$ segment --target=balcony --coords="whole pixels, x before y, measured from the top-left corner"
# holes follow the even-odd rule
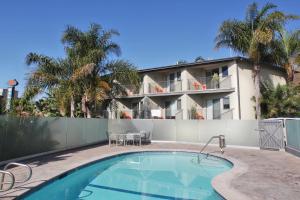
[[[207,120],[206,112],[205,111],[206,109],[204,108],[202,109],[192,109],[188,110],[188,119],[193,120]],[[225,110],[222,112],[213,117],[214,121],[215,119],[219,119],[226,120],[233,119],[233,110],[235,109],[227,109],[229,110]]]
[[[212,91],[219,91],[228,89],[232,89],[231,80],[231,76],[224,77],[216,76],[212,76],[210,77],[200,77],[196,79],[188,79],[188,91],[197,91],[201,92]]]
[[[176,110],[175,115],[172,115],[168,109],[164,110],[164,109],[157,108],[159,109],[144,109],[140,110],[136,109],[125,109],[114,111],[105,111],[105,117],[110,118],[117,119],[183,119],[183,110]],[[105,118],[104,117],[100,117],[103,118]]]
[[[144,94],[143,89],[143,84],[142,84],[138,87],[134,85],[123,85],[124,91],[125,89],[126,95],[121,97],[138,97],[143,95]]]
[[[152,109],[145,109],[141,110],[135,109],[124,109],[116,111],[112,114],[115,116],[112,118],[121,119],[160,119],[163,117],[159,116],[161,114],[161,110],[157,109],[153,109],[157,112],[152,112]],[[159,110],[159,114],[158,116],[158,112]]]
[[[148,94],[160,94],[176,92],[181,92],[182,90],[182,81],[159,81],[161,82],[149,83],[148,92]]]
[[[119,96],[125,98],[129,98],[142,97],[145,95],[151,95],[155,96],[166,95],[174,95],[181,94],[184,90],[191,94],[198,93],[207,93],[226,92],[230,92],[234,91],[231,82],[231,76],[224,77],[216,76],[217,77],[213,76],[209,77],[200,77],[191,79],[187,79],[178,81],[177,80],[173,81],[159,81],[148,83],[141,84],[139,87],[132,85],[123,85],[124,91],[125,89],[126,95]],[[188,84],[183,84],[183,82],[186,83]],[[183,89],[183,85],[185,85],[184,87]]]

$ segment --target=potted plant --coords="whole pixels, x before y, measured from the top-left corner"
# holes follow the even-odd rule
[[[216,73],[214,73],[212,77],[212,80],[213,88],[218,88],[219,86],[219,81],[220,79],[218,74]]]
[[[196,119],[196,114],[197,112],[196,107],[192,106],[191,109],[191,119]]]

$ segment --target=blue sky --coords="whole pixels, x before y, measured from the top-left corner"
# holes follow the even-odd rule
[[[18,90],[23,91],[26,75],[32,68],[25,65],[25,56],[30,52],[35,52],[54,57],[64,57],[64,50],[60,40],[63,31],[67,25],[73,25],[85,30],[92,22],[101,24],[106,29],[114,28],[120,32],[121,36],[113,38],[122,48],[122,58],[129,60],[140,68],[152,67],[173,64],[178,60],[183,59],[189,61],[200,55],[206,58],[218,58],[231,56],[229,50],[224,49],[218,51],[214,50],[214,38],[220,25],[223,20],[231,18],[243,19],[246,7],[253,1],[247,0],[211,0],[207,1],[195,0],[89,0],[82,1],[66,0],[51,0],[46,1],[36,0],[29,0],[23,1],[11,0],[9,1],[1,1],[0,10],[0,88],[6,87],[9,79],[16,78],[20,83]],[[286,12],[300,15],[300,0],[276,0],[270,1]],[[300,21],[290,23],[288,29],[300,28]],[[259,1],[259,5],[269,1]]]

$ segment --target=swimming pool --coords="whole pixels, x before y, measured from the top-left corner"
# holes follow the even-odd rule
[[[27,194],[20,198],[26,200],[37,200],[44,199],[59,200],[63,199],[100,200],[162,200],[166,199],[203,200],[208,200],[223,199],[213,189],[211,185],[211,180],[217,175],[232,168],[232,164],[230,162],[220,158],[212,156],[207,157],[200,153],[200,163],[196,162],[199,154],[187,152],[137,152],[135,153],[128,153],[103,159],[83,167],[73,170],[58,177],[47,183],[38,189]]]

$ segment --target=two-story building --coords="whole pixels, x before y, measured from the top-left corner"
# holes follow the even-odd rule
[[[255,93],[252,71],[253,67],[249,60],[241,57],[234,57],[230,58],[219,59],[190,63],[138,70],[142,81],[139,88],[132,86],[124,86],[127,92],[127,96],[121,96],[116,99],[117,111],[112,112],[109,108],[110,118],[127,118],[150,119],[154,118],[169,119],[202,119],[206,120],[219,119],[255,119],[255,113],[253,97]],[[268,81],[274,85],[281,84],[286,84],[285,71],[281,68],[272,66],[264,65],[261,71],[261,81]]]

